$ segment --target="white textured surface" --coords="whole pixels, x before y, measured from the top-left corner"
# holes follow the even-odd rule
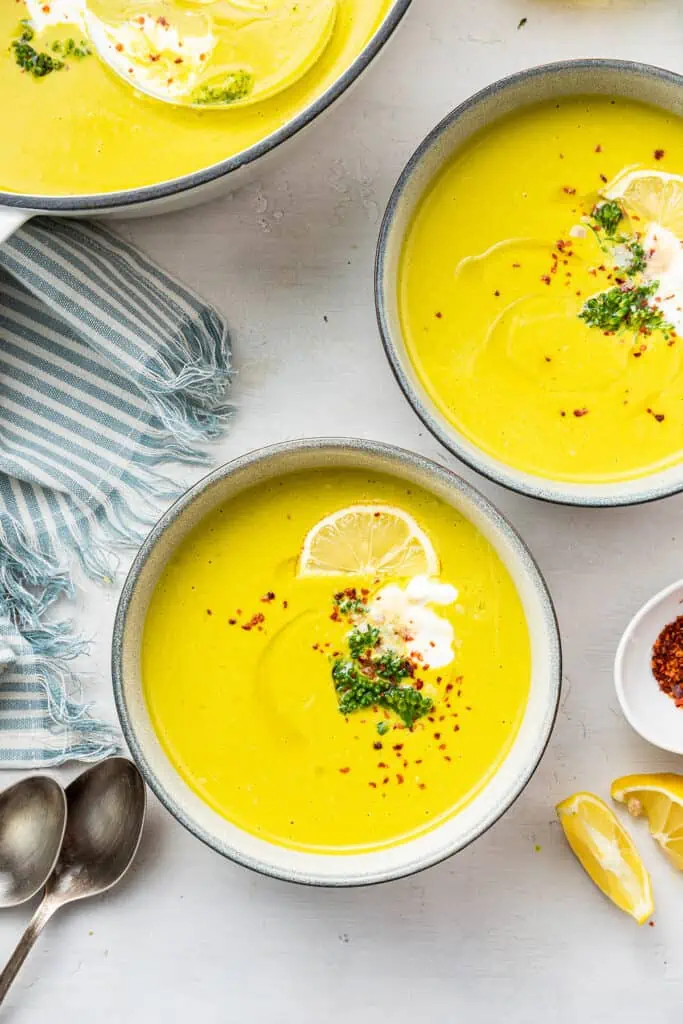
[[[611,779],[622,772],[680,767],[680,759],[657,752],[632,733],[619,712],[611,680],[612,659],[621,630],[641,602],[682,573],[681,498],[649,507],[600,512],[545,507],[482,485],[517,525],[537,555],[556,599],[565,644],[566,676],[561,718],[542,768],[510,814],[473,847],[457,858],[410,880],[362,891],[309,891],[253,876],[204,849],[153,802],[140,856],[128,881],[108,896],[70,910],[50,925],[11,993],[5,1018],[9,1024],[109,1024],[201,1020],[203,1024],[346,1024],[407,1024],[417,1019],[517,1024],[548,1019],[552,1024],[674,1022],[683,1006],[683,879],[675,876],[641,828],[634,829],[652,872],[659,909],[655,927],[641,929],[602,900],[574,862],[554,822],[553,803],[580,787],[606,795]],[[370,274],[379,216],[404,161],[428,129],[460,99],[499,76],[547,60],[590,55],[639,59],[678,69],[683,68],[683,7],[678,0],[415,0],[407,22],[380,61],[343,105],[290,150],[286,167],[235,196],[192,212],[121,226],[127,234],[225,309],[232,325],[240,373],[234,392],[240,409],[233,431],[218,453],[222,459],[268,442],[303,435],[352,433],[397,443],[447,462],[449,458],[423,430],[396,388],[382,354],[374,323]],[[101,706],[110,708],[108,649],[116,596],[86,585],[78,598],[77,619],[97,637],[88,669]],[[0,918],[0,957],[9,951],[28,915],[27,907]]]

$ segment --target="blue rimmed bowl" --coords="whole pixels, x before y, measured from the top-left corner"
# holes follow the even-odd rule
[[[378,323],[385,350],[396,379],[417,415],[446,448],[480,474],[512,490],[546,501],[579,506],[609,506],[630,505],[654,500],[683,491],[683,464],[628,481],[584,484],[546,478],[518,470],[488,454],[457,430],[434,404],[420,380],[407,349],[400,322],[398,287],[400,261],[406,236],[418,206],[441,171],[478,131],[516,110],[542,101],[580,95],[609,95],[641,101],[681,117],[683,113],[683,76],[649,65],[612,59],[584,59],[544,65],[523,71],[490,85],[454,109],[422,142],[404,169],[392,194],[380,229],[375,270],[375,292]]]
[[[464,848],[489,828],[508,809],[530,780],[543,754],[555,720],[560,695],[561,657],[557,625],[549,593],[534,560],[514,529],[486,499],[453,472],[410,452],[365,440],[317,439],[285,443],[248,454],[215,471],[192,488],[164,515],[148,537],[135,560],[123,590],[115,622],[112,660],[114,693],[121,723],[129,748],[147,783],[174,817],[194,835],[221,854],[245,866],[274,877],[314,885],[345,886],[371,884],[404,876],[436,863]],[[425,834],[394,847],[362,854],[318,854],[287,849],[245,832],[214,811],[186,783],[167,756],[154,730],[144,697],[141,670],[143,629],[150,597],[167,562],[186,535],[214,509],[252,485],[300,471],[322,468],[355,468],[392,475],[433,493],[470,520],[493,546],[510,573],[522,601],[531,639],[532,671],[530,694],[521,726],[504,761],[469,805]]]

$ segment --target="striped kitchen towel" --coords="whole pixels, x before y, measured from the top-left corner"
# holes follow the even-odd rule
[[[205,443],[223,433],[230,411],[226,398],[230,377],[230,348],[226,324],[218,312],[128,244],[98,226],[86,222],[40,218],[32,221],[0,247],[0,767],[31,767],[57,765],[71,759],[96,760],[118,749],[118,732],[91,715],[68,663],[85,649],[71,624],[49,612],[56,599],[73,592],[69,566],[75,557],[89,576],[111,583],[117,570],[113,544],[137,545],[178,489],[159,468],[172,460],[206,462]]]

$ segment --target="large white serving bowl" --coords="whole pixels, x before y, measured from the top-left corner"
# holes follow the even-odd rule
[[[560,694],[561,663],[560,640],[550,596],[534,560],[513,528],[483,496],[451,471],[414,454],[382,444],[362,440],[320,439],[285,443],[248,454],[213,472],[189,491],[163,516],[139,552],[124,587],[116,618],[113,641],[113,685],[120,721],[132,754],[152,790],[178,821],[197,837],[224,856],[265,874],[298,883],[337,886],[365,885],[398,878],[437,863],[475,840],[510,807],[529,781],[539,763],[553,727]],[[322,467],[356,468],[393,475],[437,495],[473,523],[493,546],[513,578],[524,608],[531,638],[532,668],[530,695],[519,732],[502,764],[471,803],[431,831],[391,848],[360,854],[320,854],[291,850],[250,835],[214,811],[187,785],[165,753],[153,727],[143,693],[141,673],[141,649],[144,623],[150,598],[161,572],[183,538],[212,510],[254,484],[288,474]],[[201,691],[201,676],[187,682]]]
[[[400,321],[398,286],[400,261],[406,235],[416,211],[435,178],[477,132],[514,111],[539,102],[570,96],[603,95],[625,97],[653,105],[679,117],[683,116],[683,76],[662,69],[629,61],[605,59],[582,59],[544,65],[520,72],[486,87],[453,110],[422,142],[401,174],[387,208],[380,233],[376,258],[375,288],[378,323],[388,359],[399,384],[416,413],[447,449],[482,475],[510,489],[550,502],[581,506],[607,506],[630,505],[654,500],[683,490],[683,462],[665,470],[627,481],[586,484],[550,479],[519,470],[482,450],[450,423],[428,395],[408,353]]]
[[[347,93],[384,47],[410,7],[411,0],[394,0],[382,22],[356,59],[325,91],[277,130],[238,154],[186,175],[143,187],[106,193],[53,196],[11,193],[0,190],[0,243],[29,218],[38,214],[58,216],[139,217],[180,209],[206,201],[239,187],[263,170],[265,163],[273,163],[287,150],[287,145],[308,128],[338,100]]]

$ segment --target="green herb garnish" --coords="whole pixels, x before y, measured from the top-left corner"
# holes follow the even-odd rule
[[[606,201],[595,206],[592,212],[592,217],[609,238],[614,238],[617,229],[624,217],[623,210],[617,201]]]
[[[385,735],[391,728],[390,724],[386,720],[382,720],[377,723],[376,728],[377,733],[381,736]]]
[[[377,657],[373,659],[372,665],[378,676],[385,680],[395,682],[412,676],[414,670],[411,663],[408,659],[401,657],[394,649],[387,649]]]
[[[191,96],[191,102],[200,105],[228,105],[239,101],[247,97],[252,91],[254,84],[254,76],[246,70],[234,71],[219,85],[204,85],[195,90]]]
[[[334,663],[332,673],[337,691],[340,695],[339,709],[342,714],[349,715],[357,711],[375,706],[384,708],[397,714],[406,726],[412,727],[417,720],[427,714],[433,707],[433,701],[411,686],[401,686],[381,680],[373,679],[354,666],[353,662],[340,660]],[[377,726],[377,730],[381,735],[390,728],[389,724],[380,722]]]
[[[381,634],[379,628],[372,626],[362,626],[354,629],[350,632],[347,639],[350,653],[353,659],[358,659],[366,652],[377,646],[381,638]]]
[[[21,69],[37,78],[41,78],[53,72],[62,70],[66,66],[64,58],[82,58],[91,54],[91,50],[86,42],[82,40],[78,45],[72,37],[63,43],[58,40],[53,42],[50,47],[52,53],[38,51],[32,44],[36,33],[27,19],[20,21],[20,35],[12,42],[11,47],[14,54],[15,61]],[[61,57],[52,56],[59,53]]]
[[[412,727],[418,719],[428,714],[433,709],[433,702],[431,698],[422,694],[413,687],[400,687],[392,686],[384,695],[382,706],[395,712],[402,720],[406,726]]]
[[[650,333],[656,330],[662,330],[667,335],[674,332],[673,326],[667,322],[662,311],[650,303],[660,284],[655,281],[647,284],[615,286],[587,300],[579,314],[589,327],[595,327],[607,333],[617,333],[627,330],[632,330],[636,333]]]
[[[626,243],[630,256],[630,260],[625,268],[625,272],[631,277],[643,272],[646,268],[646,256],[644,248],[638,240],[634,240]]]
[[[366,605],[364,601],[356,596],[356,590],[339,593],[335,595],[334,600],[336,606],[341,614],[346,615],[360,614],[366,611]]]

